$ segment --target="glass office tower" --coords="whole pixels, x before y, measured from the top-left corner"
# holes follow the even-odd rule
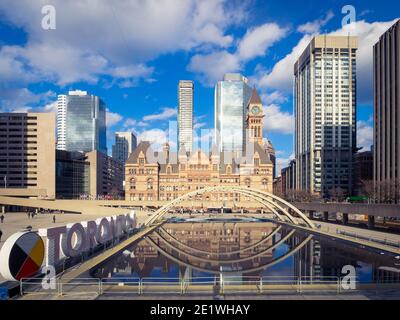
[[[65,146],[64,150],[69,151],[73,151],[88,152],[97,150],[106,154],[107,152],[106,141],[106,107],[103,101],[98,96],[90,95],[85,91],[69,91],[64,103],[65,107],[63,120],[65,124],[59,124],[60,128],[64,128],[63,131],[57,133],[59,139],[62,134],[65,141]],[[59,123],[60,116],[58,113],[57,119]]]
[[[248,83],[248,79],[239,74],[225,74],[223,81],[218,82],[215,88],[215,142],[218,144],[220,151],[230,151],[234,152],[239,151],[243,151],[245,144],[245,135],[246,107],[251,96],[252,90]]]

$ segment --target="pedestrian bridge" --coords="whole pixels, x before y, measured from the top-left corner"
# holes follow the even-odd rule
[[[263,207],[272,212],[279,221],[296,225],[304,224],[311,229],[315,229],[314,223],[303,213],[292,204],[272,194],[260,190],[235,186],[215,186],[197,190],[186,194],[175,199],[169,202],[156,211],[152,216],[147,219],[144,225],[149,225],[161,221],[163,217],[173,208],[185,201],[191,198],[208,193],[223,192],[234,192],[249,198],[259,203]]]

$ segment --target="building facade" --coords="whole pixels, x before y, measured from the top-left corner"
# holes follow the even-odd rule
[[[90,167],[90,163],[84,153],[76,152],[70,152],[63,150],[56,150],[56,199],[78,199],[83,195],[90,195],[90,178],[89,173]]]
[[[123,196],[123,164],[99,151],[94,151],[86,153],[57,150],[56,173],[56,193],[58,199],[102,199],[109,198],[118,199]]]
[[[400,201],[400,92],[400,20],[381,36],[379,41],[374,45],[374,155],[374,178],[375,186],[378,191],[378,198],[382,201]]]
[[[136,149],[137,145],[137,139],[135,135],[131,132],[116,132],[115,135],[115,143],[112,148],[112,157],[123,164],[125,164],[126,161],[131,153]]]
[[[223,81],[219,81],[215,88],[215,114],[214,118],[215,124],[215,135],[214,140],[220,151],[226,151],[231,152],[243,151],[246,137],[246,109],[253,90],[248,84],[248,79],[239,74],[225,74]]]
[[[75,90],[77,91],[69,91],[69,95],[62,95],[58,97],[57,116],[57,148],[61,150],[71,151],[88,152],[97,150],[107,154],[106,137],[106,107],[103,101],[99,97],[89,94],[85,91]]]
[[[179,150],[183,145],[185,148],[185,150],[191,152],[193,148],[193,101],[194,85],[193,81],[187,80],[180,80],[178,87],[178,146]]]
[[[373,151],[365,151],[363,152],[358,152],[354,157],[354,167],[353,165],[354,173],[354,190],[355,195],[362,196],[370,196],[369,192],[373,184]]]
[[[55,133],[56,129],[55,122],[55,117],[53,113],[0,113],[0,194],[9,195],[22,196],[26,195],[41,196],[51,198],[55,198],[55,144],[56,146]]]
[[[99,151],[94,151],[86,153],[87,160],[90,164],[89,176],[90,182],[90,195],[92,198],[96,198],[107,196],[115,198],[121,197],[123,196],[124,166],[123,164],[109,156]]]
[[[189,192],[213,186],[242,186],[261,190],[272,194],[273,172],[273,166],[268,153],[263,147],[263,133],[262,129],[264,116],[258,95],[255,90],[246,108],[247,112],[245,119],[246,129],[246,146],[250,146],[246,151],[246,161],[242,161],[237,157],[242,152],[221,152],[215,144],[211,152],[206,153],[200,150],[190,153],[183,148],[177,153],[170,151],[169,145],[165,145],[163,150],[159,152],[153,151],[149,142],[140,142],[137,148],[131,155],[125,165],[125,200],[162,200],[166,201],[175,199]],[[234,192],[219,192],[198,197],[206,201],[228,201],[239,202],[245,198]]]
[[[331,191],[340,189],[347,194],[351,193],[352,185],[352,171],[353,155],[356,149],[356,64],[357,38],[348,36],[315,36],[294,66],[295,140],[296,172],[296,189],[320,196],[328,197]]]

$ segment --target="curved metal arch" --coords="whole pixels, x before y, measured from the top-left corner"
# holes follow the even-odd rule
[[[277,196],[260,190],[255,189],[251,189],[255,192],[264,195],[273,199],[283,204],[292,210],[296,213],[313,229],[315,229],[315,225],[314,224],[304,213],[289,202]]]
[[[256,258],[263,255],[268,252],[269,252],[278,247],[281,245],[293,235],[296,231],[297,230],[293,230],[290,232],[276,243],[270,247],[260,252],[256,253],[253,255],[247,257],[235,259],[225,259],[223,260],[207,258],[199,257],[185,251],[176,247],[175,247],[166,240],[163,236],[159,235],[162,240],[171,248],[181,254],[197,260],[205,262],[224,263],[239,263]]]
[[[276,215],[279,217],[280,215],[277,211],[273,206],[277,206],[275,207],[280,210],[289,220],[291,222],[296,225],[298,224],[297,220],[287,211],[282,207],[278,204],[265,197],[263,197],[257,193],[252,192],[248,192],[248,189],[243,189],[241,194],[246,195],[251,197],[265,206],[269,209]],[[234,189],[236,192],[240,192],[235,190],[237,189]],[[283,221],[283,218],[279,220]]]
[[[193,196],[200,195],[204,193],[217,191],[221,191],[236,192],[240,194],[249,196],[258,202],[263,201],[258,198],[260,198],[269,202],[273,206],[275,206],[285,214],[296,225],[296,220],[290,213],[290,212],[278,204],[281,204],[297,213],[302,220],[313,230],[316,226],[298,209],[294,206],[288,202],[272,194],[255,189],[239,187],[217,186],[213,187],[205,188],[198,190],[193,191],[179,197],[171,201],[155,212],[145,223],[145,225],[149,225],[157,220],[167,213],[168,209],[183,201],[184,201]],[[272,213],[277,214],[275,209]],[[272,202],[270,199],[276,200]],[[281,216],[279,220],[283,220]],[[262,204],[266,206],[265,202]],[[277,216],[279,217],[279,213]]]
[[[158,230],[161,230],[165,233],[172,239],[180,245],[193,251],[195,251],[203,254],[216,255],[230,255],[240,253],[252,249],[269,240],[283,228],[279,226],[263,239],[254,244],[242,249],[228,252],[223,252],[219,253],[215,252],[211,252],[191,247],[190,246],[183,243],[177,239],[173,236],[167,231],[163,228],[161,227],[160,226],[156,232],[159,233]]]
[[[202,194],[204,193],[211,192],[217,189],[219,189],[215,191],[227,191],[231,192],[233,189],[225,187],[219,186],[221,187],[213,187],[197,190],[186,194],[173,200],[169,203],[165,205],[154,213],[154,215],[149,218],[145,223],[146,225],[150,224],[167,213],[168,210],[172,207],[183,201],[187,200],[189,197]],[[259,195],[251,193],[248,189],[242,189],[240,191],[241,194],[246,195],[250,197],[254,200],[265,206],[273,212],[277,216],[280,221],[286,222],[278,212],[272,207],[268,204],[266,204],[263,198]],[[293,217],[287,212],[284,209],[283,212],[289,219],[292,223],[297,224]]]
[[[283,256],[279,257],[275,260],[264,265],[252,268],[233,271],[224,271],[221,273],[227,274],[248,273],[255,272],[261,270],[265,270],[274,265],[284,260],[294,254],[305,246],[314,236],[310,235],[302,242]],[[152,240],[149,238],[147,238],[148,242],[157,250],[171,260],[180,265],[198,270],[204,272],[220,275],[221,271],[212,270],[197,266],[178,259],[161,248]]]
[[[270,200],[266,198],[247,190],[248,189],[243,189],[245,190],[241,190],[241,194],[244,195],[248,196],[257,201],[269,209],[282,221],[284,221],[285,220],[281,218],[281,216],[273,206],[276,206],[289,220],[291,222],[296,225],[298,224],[297,220],[286,211],[286,210]],[[235,189],[234,190],[236,192],[240,192]]]

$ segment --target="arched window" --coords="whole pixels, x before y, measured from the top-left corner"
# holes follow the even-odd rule
[[[131,178],[130,181],[130,190],[135,190],[136,188],[136,182],[135,178]]]
[[[263,180],[262,178],[262,185],[265,189],[266,188],[268,184],[268,180],[264,178]]]
[[[148,178],[147,181],[147,190],[153,190],[153,180],[152,178]]]
[[[245,185],[248,187],[252,186],[251,185],[251,179],[250,178],[246,178],[245,181]]]

